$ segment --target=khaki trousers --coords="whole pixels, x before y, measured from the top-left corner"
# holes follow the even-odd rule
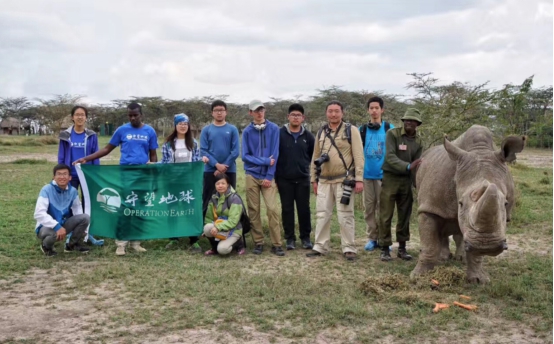
[[[342,253],[350,252],[357,253],[355,246],[354,194],[353,190],[350,202],[348,205],[341,204],[340,201],[343,191],[343,186],[341,182],[336,183],[318,183],[318,192],[316,200],[316,217],[317,221],[316,225],[314,250],[324,254],[328,253],[329,249],[329,244],[331,236],[331,218],[333,210],[336,205],[338,221],[340,226],[341,242]]]
[[[248,214],[251,221],[252,228],[251,229],[253,239],[256,245],[264,245],[264,237],[261,218],[261,213],[260,194],[262,195],[266,207],[268,219],[270,238],[274,247],[281,246],[281,225],[277,208],[277,189],[274,179],[269,188],[262,187],[263,180],[254,178],[253,176],[247,174],[245,179],[248,210]]]
[[[378,240],[378,223],[376,214],[379,209],[379,201],[381,190],[381,180],[364,179],[364,188],[363,192],[364,198],[364,216],[366,224],[366,233],[369,240],[376,241]]]
[[[140,241],[129,241],[115,240],[115,242],[117,246],[121,246],[126,247],[129,242],[131,247],[140,246]]]
[[[238,240],[242,239],[240,235],[234,232],[231,236],[224,240],[219,241],[217,245],[217,250],[220,255],[226,255],[232,252],[233,248],[233,244],[235,244]],[[214,237],[211,233],[211,229],[214,228],[214,224],[210,223],[209,223],[204,226],[204,235],[209,238],[213,238]]]

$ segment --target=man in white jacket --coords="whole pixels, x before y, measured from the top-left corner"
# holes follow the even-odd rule
[[[77,190],[69,184],[71,177],[71,172],[70,167],[64,164],[57,164],[53,170],[53,181],[42,188],[39,194],[35,209],[34,217],[37,221],[35,232],[37,236],[41,241],[41,249],[47,257],[54,256],[58,253],[54,249],[54,245],[56,241],[64,241],[67,234],[72,233],[69,243],[65,243],[64,252],[78,252],[87,253],[89,249],[78,244],[83,237],[90,221],[89,215],[83,213]]]

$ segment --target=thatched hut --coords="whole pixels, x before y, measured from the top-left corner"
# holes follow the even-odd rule
[[[0,123],[0,130],[1,128],[0,134],[7,135],[19,135],[20,131],[20,122],[18,119],[11,117],[5,117]]]

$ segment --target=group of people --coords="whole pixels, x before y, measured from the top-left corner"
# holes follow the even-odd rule
[[[36,233],[41,242],[41,249],[48,256],[55,256],[54,245],[56,241],[66,240],[64,251],[88,252],[89,248],[81,244],[90,220],[89,215],[83,213],[84,202],[78,198],[79,181],[74,164],[99,164],[99,159],[109,154],[117,145],[121,147],[120,165],[132,165],[152,163],[182,163],[204,161],[203,209],[204,225],[203,235],[212,243],[205,255],[228,254],[235,250],[241,255],[245,253],[241,219],[245,205],[236,191],[237,172],[236,161],[240,153],[244,165],[246,201],[254,245],[253,254],[263,254],[265,240],[261,221],[261,198],[265,202],[272,253],[278,256],[285,256],[280,234],[283,227],[286,250],[296,250],[295,209],[297,213],[301,246],[309,251],[307,257],[323,256],[329,252],[332,212],[336,208],[340,231],[342,252],[347,261],[356,259],[354,207],[351,194],[364,192],[365,219],[368,241],[364,250],[381,249],[381,261],[391,260],[391,223],[395,205],[399,208],[395,239],[399,242],[398,257],[405,260],[412,259],[406,250],[406,242],[410,239],[409,224],[413,200],[411,174],[421,162],[422,144],[416,128],[422,123],[418,109],[409,108],[402,119],[403,127],[397,128],[383,120],[384,102],[380,97],[372,97],[367,104],[369,122],[357,128],[344,121],[344,106],[336,100],[326,105],[327,124],[320,128],[315,136],[303,126],[305,115],[303,106],[297,103],[291,104],[288,110],[287,123],[281,127],[265,118],[266,108],[260,100],[254,100],[248,105],[252,122],[243,130],[241,146],[237,127],[226,122],[227,104],[219,99],[211,104],[213,122],[202,129],[199,144],[193,137],[188,116],[182,113],[174,116],[174,129],[162,145],[162,160],[158,162],[157,152],[158,142],[155,130],[143,122],[141,104],[131,102],[126,109],[130,122],[118,127],[106,147],[99,149],[95,132],[85,128],[87,109],[78,105],[70,112],[74,125],[61,133],[57,167],[53,171],[53,180],[41,190],[35,211]],[[145,252],[139,241],[116,241],[116,255],[125,255],[127,246],[139,252]],[[314,245],[310,240],[311,230],[310,194],[312,189],[316,197],[316,224]],[[190,250],[201,252],[197,237],[190,237]],[[100,245],[104,242],[89,235],[90,243]],[[166,248],[173,246],[181,238],[172,238]],[[277,205],[277,193],[281,202],[281,217]]]

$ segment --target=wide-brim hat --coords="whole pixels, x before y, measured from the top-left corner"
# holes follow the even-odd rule
[[[418,126],[422,124],[421,115],[420,111],[417,109],[413,108],[409,108],[401,119],[403,121],[408,120],[412,120],[418,122]]]

